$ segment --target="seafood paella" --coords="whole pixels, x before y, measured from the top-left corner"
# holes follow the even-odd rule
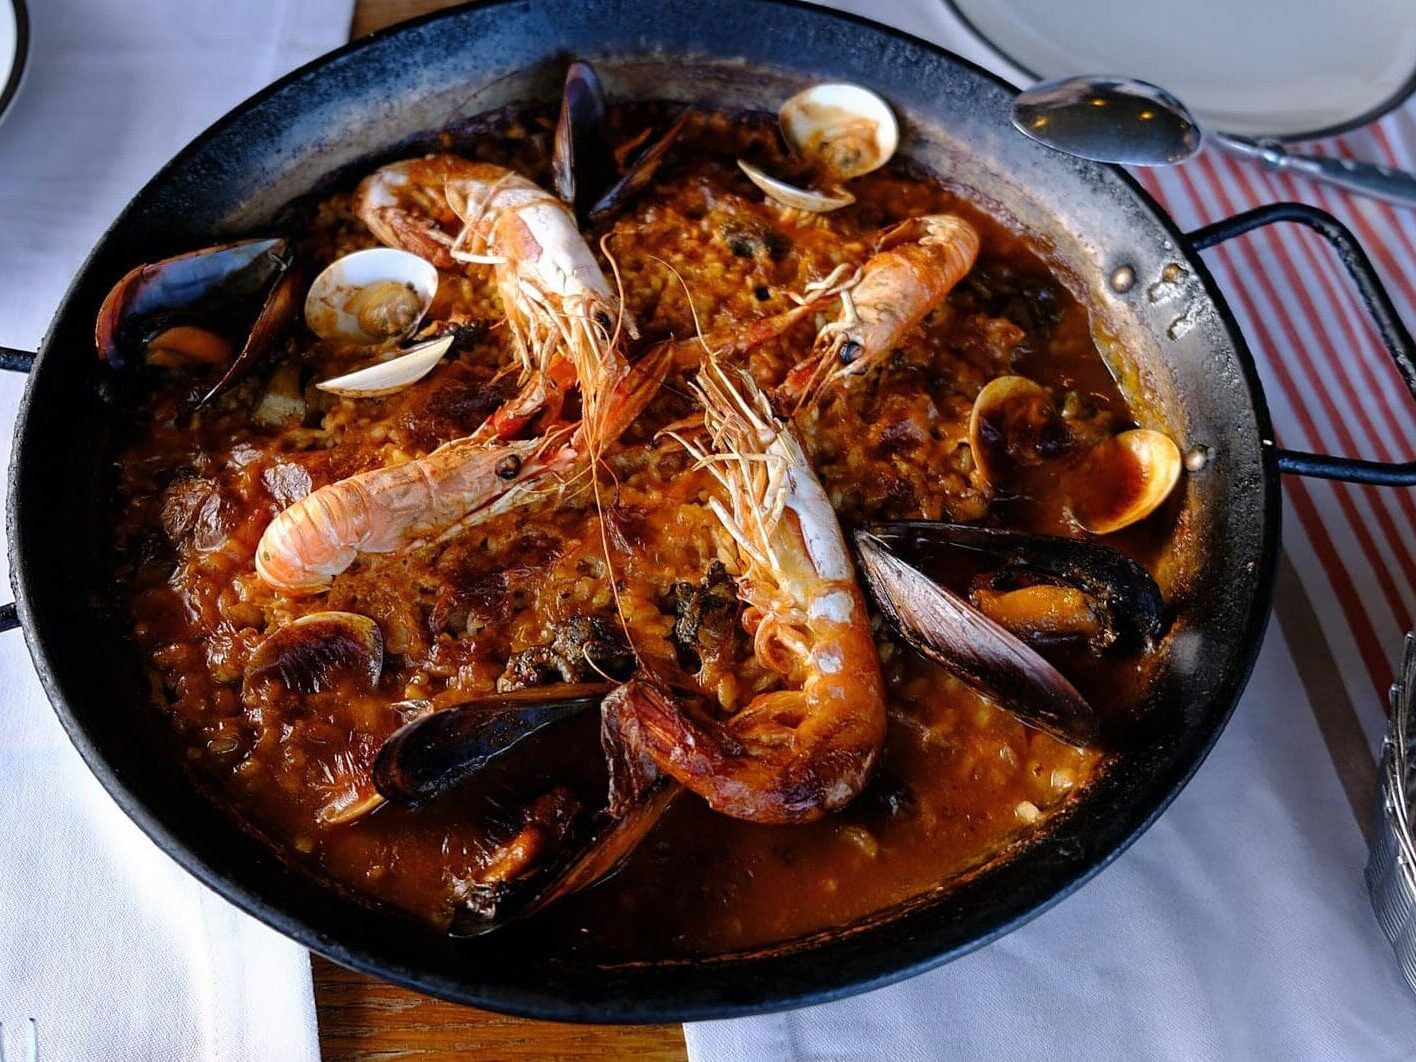
[[[1062,263],[974,191],[910,165],[889,103],[858,85],[813,85],[769,117],[606,100],[591,66],[571,63],[560,108],[487,115],[294,203],[269,234],[137,266],[110,292],[97,321],[97,351],[139,408],[117,458],[116,522],[122,598],[151,691],[202,787],[279,851],[348,890],[467,935],[528,921],[596,956],[721,954],[805,937],[957,883],[1040,835],[1121,752],[1164,649],[1168,604],[1180,590],[1181,454],[1165,432],[1142,426],[1118,384],[1111,340]]]

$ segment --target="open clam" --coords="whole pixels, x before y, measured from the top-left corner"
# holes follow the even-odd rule
[[[447,335],[411,347],[397,356],[315,384],[319,389],[345,397],[367,398],[385,396],[402,390],[426,376],[451,350],[456,339],[455,335]]]
[[[899,125],[889,105],[877,94],[861,86],[845,83],[818,83],[792,96],[779,110],[779,125],[786,144],[808,164],[812,178],[822,188],[802,188],[780,179],[741,159],[738,164],[742,172],[766,195],[785,206],[812,213],[825,213],[851,204],[855,198],[842,187],[845,181],[867,174],[886,164],[898,149]]]
[[[342,690],[366,692],[377,684],[383,665],[383,639],[377,623],[368,617],[354,613],[332,611],[315,613],[297,618],[269,635],[250,656],[245,672],[245,685],[248,690],[257,683],[276,682],[291,693],[303,695]]]
[[[987,384],[976,398],[969,422],[969,441],[975,465],[984,480],[995,488],[1044,465],[1062,482],[1072,516],[1083,529],[1099,535],[1110,534],[1146,518],[1166,500],[1179,480],[1183,461],[1177,444],[1164,433],[1144,428],[1132,429],[1089,446],[1077,440],[1044,387],[1022,376],[1002,376]]]
[[[342,256],[322,271],[312,283],[305,301],[305,320],[310,329],[323,339],[341,340],[362,345],[374,345],[399,341],[413,334],[429,308],[439,285],[437,268],[419,256],[393,248],[374,248]]]
[[[869,89],[853,84],[836,82],[815,85],[792,96],[779,111],[779,123],[788,144],[803,157],[817,164],[827,177],[839,180],[849,180],[881,168],[894,154],[898,145],[898,123],[891,109],[884,99]]]

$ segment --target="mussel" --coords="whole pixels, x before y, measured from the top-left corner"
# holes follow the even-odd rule
[[[1164,602],[1160,589],[1148,571],[1130,557],[1099,542],[1009,530],[922,520],[873,523],[864,530],[875,540],[933,580],[951,588],[976,609],[1035,647],[1059,644],[1083,647],[1093,654],[1139,653],[1151,649],[1165,631]]]
[[[458,784],[529,737],[575,713],[598,707],[612,687],[602,683],[560,685],[552,688],[552,697],[545,688],[533,688],[475,698],[447,707],[425,706],[426,713],[401,727],[383,744],[372,771],[375,786],[386,799],[407,806],[417,806]]]
[[[558,195],[581,217],[595,223],[601,222],[624,208],[649,185],[668,152],[680,134],[690,113],[686,107],[657,137],[651,129],[618,149],[611,150],[607,129],[605,96],[597,73],[588,61],[572,60],[567,70],[553,145],[552,165],[553,185]]]
[[[969,424],[969,440],[973,461],[983,479],[994,488],[1005,487],[1031,469],[1045,467],[1059,480],[1071,514],[1081,528],[1097,535],[1111,534],[1148,517],[1168,498],[1180,478],[1182,459],[1178,446],[1165,433],[1143,428],[1131,429],[1093,444],[1076,438],[1047,391],[1035,382],[1022,376],[1003,376],[989,382],[976,397]]]
[[[223,370],[216,383],[195,403],[199,407],[217,397],[264,359],[292,319],[297,308],[294,293],[297,285],[287,244],[281,237],[244,240],[191,252],[134,268],[115,285],[103,302],[97,318],[95,340],[99,357],[119,371],[144,364],[166,369]]]
[[[362,345],[376,345],[400,341],[413,334],[432,303],[438,287],[438,269],[420,256],[392,248],[375,248],[352,253],[335,260],[316,277],[306,296],[304,310],[306,325],[322,339],[334,339]]]
[[[1100,729],[1095,711],[1065,676],[1027,644],[964,600],[894,554],[883,541],[864,531],[856,533],[856,546],[864,578],[882,613],[901,637],[916,650],[953,673],[1025,722],[1071,744],[1085,745],[1096,739]]]
[[[607,757],[609,786],[603,807],[587,806],[573,790],[557,784],[525,804],[519,825],[491,851],[474,880],[463,882],[461,902],[448,930],[456,935],[479,935],[536,912],[556,900],[601,881],[617,869],[651,829],[681,789],[658,774],[651,764],[625,754],[616,732],[602,722],[601,743]],[[616,687],[598,683],[558,685],[469,698],[455,694],[424,702],[404,702],[401,711],[418,716],[390,736],[376,759],[373,775],[379,798],[416,807],[463,784],[516,754],[529,739],[597,708]]]
[[[769,197],[785,206],[812,213],[830,212],[855,202],[853,195],[843,189],[844,182],[881,168],[893,157],[898,145],[898,123],[889,105],[877,94],[861,86],[845,83],[823,83],[807,88],[788,99],[779,112],[779,128],[790,149],[807,163],[814,184],[820,187],[804,188],[786,182],[741,159],[737,163],[745,175]]]

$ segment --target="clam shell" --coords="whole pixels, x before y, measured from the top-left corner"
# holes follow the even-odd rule
[[[1089,481],[1108,485],[1108,489],[1081,493],[1074,505],[1074,515],[1086,530],[1099,535],[1111,534],[1146,518],[1166,500],[1180,478],[1182,459],[1178,446],[1167,434],[1149,429],[1139,428],[1123,432],[1096,447],[1088,456],[1082,468]],[[1123,466],[1123,473],[1117,476],[1114,466],[1119,461]],[[1103,464],[1109,466],[1106,472],[1100,471]]]
[[[780,109],[779,120],[784,137],[792,148],[804,157],[818,163],[835,179],[846,180],[866,174],[886,164],[897,150],[899,135],[898,123],[892,110],[881,96],[859,85],[836,82],[815,85],[792,96]]]
[[[769,197],[785,206],[812,213],[825,213],[847,206],[855,201],[854,196],[843,191],[833,195],[800,188],[771,176],[759,168],[743,160],[738,160],[738,166],[747,177]]]
[[[244,673],[247,687],[258,681],[275,680],[294,694],[314,694],[344,688],[353,688],[367,691],[376,685],[383,666],[383,639],[377,623],[368,617],[348,612],[330,611],[309,614],[293,620],[267,637],[251,655]]]
[[[315,384],[319,389],[344,397],[364,398],[388,395],[402,390],[426,376],[445,356],[452,345],[455,337],[450,335],[414,346],[400,356]]]
[[[413,333],[430,306],[438,286],[438,271],[430,262],[414,254],[392,248],[377,248],[356,252],[336,260],[316,277],[305,300],[305,320],[313,332],[324,339],[337,339],[368,345],[400,340]],[[389,313],[389,301],[402,300],[397,312]],[[378,328],[371,325],[383,312],[388,317]]]

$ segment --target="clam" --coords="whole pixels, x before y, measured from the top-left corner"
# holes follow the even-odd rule
[[[657,137],[648,129],[630,142],[612,150],[609,141],[604,93],[596,71],[587,61],[573,60],[568,66],[554,138],[552,157],[552,183],[559,197],[584,218],[597,224],[619,211],[648,186],[682,130],[690,112],[686,109]]]
[[[400,391],[426,376],[446,355],[453,347],[456,336],[450,334],[417,345],[388,360],[317,383],[319,389],[341,396],[360,398],[384,396]]]
[[[203,249],[135,267],[112,288],[99,310],[94,338],[99,357],[118,370],[144,364],[165,369],[204,371],[225,367],[219,381],[201,399],[198,406],[219,395],[266,357],[295,313],[290,295],[294,276],[285,239],[261,237]]]
[[[862,571],[876,602],[888,621],[907,643],[1028,724],[1069,743],[1080,745],[1094,741],[1100,729],[1095,711],[1065,676],[1020,638],[893,553],[882,540],[862,531],[855,535]]]
[[[826,177],[836,180],[849,180],[873,171],[886,164],[896,151],[899,136],[898,123],[890,107],[881,96],[861,86],[836,82],[812,86],[792,96],[779,110],[779,124],[786,142],[800,155],[816,164]]]
[[[792,96],[779,111],[779,125],[786,144],[807,163],[815,182],[825,186],[821,189],[800,188],[740,159],[737,163],[745,175],[770,198],[785,206],[812,213],[830,212],[855,202],[854,196],[841,187],[844,182],[883,167],[893,156],[899,143],[898,123],[889,105],[877,94],[861,86],[845,83],[824,83],[810,87]]]
[[[1099,535],[1110,534],[1146,518],[1166,500],[1179,480],[1182,464],[1179,448],[1169,436],[1151,429],[1130,429],[1079,452],[1080,445],[1044,387],[1022,376],[1002,376],[987,384],[976,398],[969,422],[969,440],[973,460],[983,479],[995,487],[1006,484],[1023,470],[1055,462],[1054,474],[1060,479],[1072,515],[1083,529]]]
[[[1179,480],[1183,461],[1179,448],[1169,436],[1155,430],[1139,428],[1122,432],[1091,450],[1081,466],[1081,480],[1090,486],[1077,492],[1073,507],[1074,514],[1083,527],[1094,534],[1105,535],[1117,531],[1150,515],[1167,499]]]
[[[737,163],[741,171],[763,192],[781,205],[811,213],[826,213],[849,205],[855,201],[854,196],[843,190],[830,194],[801,188],[774,177],[752,164],[740,159]]]
[[[356,252],[339,258],[318,275],[307,293],[304,312],[307,325],[321,338],[368,345],[396,342],[413,334],[429,308],[438,287],[438,269],[420,256],[392,248],[376,248]]]
[[[252,653],[245,670],[245,688],[249,690],[258,683],[274,681],[293,694],[313,694],[333,691],[366,692],[377,684],[383,666],[383,640],[378,626],[370,617],[348,612],[331,611],[310,614],[293,620],[270,635]]]

